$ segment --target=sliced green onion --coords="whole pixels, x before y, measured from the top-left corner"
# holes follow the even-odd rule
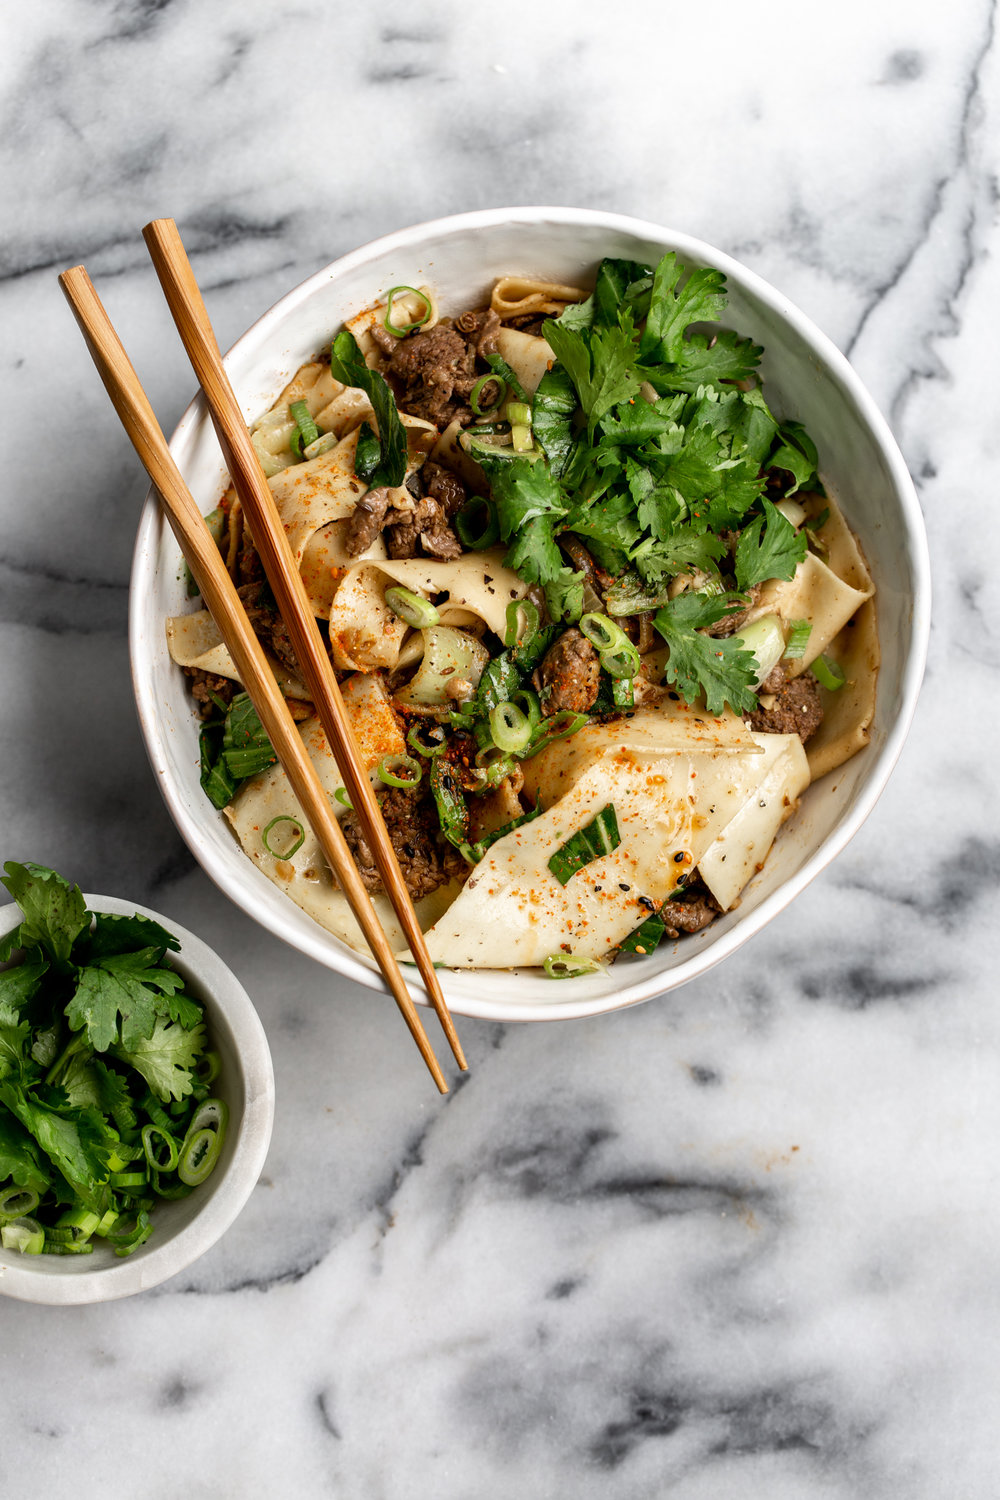
[[[829,691],[837,691],[845,684],[846,677],[839,665],[828,656],[820,655],[811,664],[810,669],[820,685]]]
[[[161,1171],[174,1171],[178,1163],[179,1152],[177,1143],[171,1136],[155,1125],[150,1124],[143,1127],[141,1134],[144,1151],[149,1167]],[[157,1139],[162,1142],[162,1146],[157,1147]]]
[[[482,496],[473,496],[454,517],[454,527],[463,545],[470,550],[483,550],[493,545],[499,538],[499,524],[495,509],[491,503]]]
[[[238,779],[249,778],[276,763],[277,757],[247,693],[241,693],[234,698],[227,715],[223,740],[223,759],[230,774]]]
[[[37,1255],[43,1252],[45,1241],[45,1234],[40,1224],[33,1217],[22,1216],[0,1226],[0,1243],[5,1250],[16,1250],[23,1254]]]
[[[148,1185],[148,1178],[146,1172],[111,1172],[109,1179],[110,1184],[113,1188],[125,1190],[140,1189]]]
[[[377,765],[377,775],[384,784],[394,788],[412,789],[417,786],[422,778],[423,772],[419,762],[411,756],[403,754],[384,755]]]
[[[597,960],[575,956],[571,954],[547,956],[543,963],[544,971],[549,978],[556,979],[576,978],[602,972],[602,966]]]
[[[107,1236],[108,1240],[115,1245],[117,1255],[123,1257],[132,1253],[147,1240],[152,1232],[152,1226],[147,1209],[140,1209],[136,1216],[134,1228],[128,1233],[112,1233]]]
[[[812,629],[811,623],[806,620],[796,620],[791,623],[788,637],[785,648],[784,659],[791,660],[799,659],[804,655]]]
[[[207,1051],[195,1063],[193,1071],[198,1082],[204,1085],[208,1085],[215,1081],[221,1070],[221,1061],[217,1052]]]
[[[621,644],[611,650],[606,650],[599,653],[601,665],[613,679],[633,679],[638,673],[640,666],[640,659],[637,647],[626,638]]]
[[[522,454],[532,451],[534,447],[534,441],[531,427],[523,424],[518,424],[511,427],[511,437],[512,447],[515,453]]]
[[[154,1189],[158,1197],[169,1200],[177,1200],[189,1196],[193,1188],[174,1179],[167,1183],[161,1181],[160,1174],[154,1171],[153,1176]]]
[[[195,1112],[188,1127],[188,1133],[207,1126],[215,1129],[224,1136],[228,1124],[229,1114],[228,1106],[223,1099],[213,1097],[204,1100]]]
[[[541,713],[538,695],[530,689],[521,689],[513,695],[513,702],[524,705],[524,711],[532,731],[533,736],[541,721]]]
[[[517,648],[522,649],[528,647],[539,630],[540,617],[538,608],[531,599],[525,598],[511,601],[506,608],[506,623],[504,635],[504,646],[509,649]],[[525,622],[523,634],[519,636],[520,618],[523,613]]]
[[[612,675],[612,700],[616,708],[629,709],[634,707],[634,674],[630,676],[616,677]]]
[[[549,859],[548,868],[560,884],[565,886],[576,873],[594,860],[604,857],[614,851],[620,843],[620,838],[614,804],[607,804],[592,821],[573,834]]]
[[[120,1217],[117,1209],[111,1208],[103,1216],[94,1231],[95,1235],[101,1238],[106,1238],[118,1222]]]
[[[188,1132],[181,1149],[177,1171],[179,1179],[188,1186],[198,1186],[208,1177],[214,1168],[221,1150],[222,1135],[210,1127]]]
[[[486,417],[494,414],[500,407],[507,393],[507,384],[501,377],[493,373],[489,373],[479,378],[473,387],[469,397],[469,403],[472,410],[479,417]],[[498,393],[496,399],[486,409],[480,406],[479,399],[482,392],[488,385],[496,385]]]
[[[531,758],[552,743],[563,738],[571,736],[580,731],[588,721],[588,715],[564,709],[544,721],[523,758]]]
[[[539,806],[493,831],[485,834],[473,844],[463,844],[461,851],[470,863],[478,863],[493,844],[511,832],[541,815],[543,809]]]
[[[475,758],[476,769],[482,773],[484,784],[488,787],[496,786],[510,774],[513,769],[513,764],[508,753],[496,744],[490,744],[479,750]]]
[[[319,436],[319,430],[306,402],[298,399],[290,404],[289,413],[296,426],[289,443],[290,449],[297,458],[301,459],[305,447],[315,442]]]
[[[418,629],[434,627],[440,623],[440,613],[428,600],[401,586],[393,586],[385,590],[385,602],[394,613],[407,624]]]
[[[45,1236],[45,1253],[59,1255],[83,1255],[93,1253],[94,1247],[90,1241],[77,1239],[64,1242],[53,1240],[51,1230]]]
[[[97,1231],[102,1221],[101,1216],[84,1206],[62,1212],[55,1228],[63,1230],[69,1230],[74,1239],[88,1238]],[[47,1237],[52,1234],[55,1230],[46,1230]]]
[[[785,653],[786,647],[784,634],[779,617],[775,614],[768,614],[743,627],[731,639],[754,656],[757,664],[756,684],[757,688],[764,682]]]
[[[588,612],[583,615],[578,623],[578,628],[588,641],[601,653],[618,650],[622,645],[632,645],[622,627],[605,615],[597,612]]]
[[[353,806],[345,787],[341,786],[334,790],[334,798],[340,805],[353,812]]]
[[[521,402],[512,401],[507,404],[506,413],[507,419],[513,428],[518,425],[530,428],[532,423],[532,414],[530,406]]]
[[[443,753],[447,746],[447,736],[445,730],[439,725],[427,725],[416,723],[409,729],[407,736],[407,742],[417,753],[426,758],[434,758]]]
[[[13,1186],[0,1192],[0,1220],[15,1219],[31,1215],[37,1207],[40,1201],[39,1194],[34,1191]]]
[[[301,847],[305,840],[305,830],[299,821],[289,815],[278,815],[269,822],[261,833],[261,840],[267,852],[276,858],[284,860],[290,859]],[[291,824],[298,836],[290,848],[280,852],[272,847],[268,840],[268,836],[277,824]]]
[[[527,747],[532,737],[532,727],[528,718],[512,701],[499,703],[490,713],[489,722],[494,745],[505,753],[516,754]]]
[[[399,338],[404,336],[427,323],[432,315],[433,306],[429,296],[418,289],[404,285],[399,285],[390,289],[387,296],[386,312],[383,324],[387,331]],[[423,315],[414,321],[396,326],[391,321],[393,301],[397,294],[412,294],[421,299],[425,307]]]
[[[334,432],[322,433],[312,442],[303,446],[302,457],[306,460],[311,460],[331,450],[339,440]]]

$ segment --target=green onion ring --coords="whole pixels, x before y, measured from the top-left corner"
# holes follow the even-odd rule
[[[601,653],[617,650],[623,642],[631,645],[623,629],[604,614],[596,612],[588,612],[583,615],[578,623],[578,628],[588,641]]]
[[[290,448],[294,455],[301,460],[304,448],[316,441],[320,434],[318,428],[306,402],[298,399],[289,405],[289,415],[296,424],[296,428],[290,438]]]
[[[476,416],[483,418],[489,417],[497,412],[505,399],[507,392],[507,383],[499,376],[491,372],[481,377],[477,381],[473,387],[469,397],[469,405]],[[479,404],[479,397],[484,388],[490,384],[495,384],[498,388],[498,394],[495,402],[487,408],[482,408]]]
[[[146,1172],[112,1172],[109,1178],[110,1185],[114,1188],[125,1190],[145,1187],[148,1183],[148,1178]]]
[[[353,806],[345,787],[342,786],[335,789],[334,794],[334,799],[342,806],[353,812]]]
[[[305,832],[301,823],[289,815],[278,815],[269,822],[262,832],[261,837],[265,850],[275,858],[285,860],[289,859],[297,852],[304,842],[305,838]],[[299,835],[297,840],[290,849],[281,853],[273,849],[268,841],[268,836],[272,829],[278,824],[286,822],[292,824]]]
[[[217,1078],[221,1070],[221,1061],[217,1052],[207,1051],[196,1062],[193,1069],[194,1074],[198,1082],[204,1085],[209,1085]]]
[[[432,315],[433,308],[431,300],[425,293],[414,287],[403,285],[397,285],[390,289],[387,296],[386,311],[383,326],[393,335],[398,338],[404,337],[411,332],[427,323]],[[392,324],[391,319],[393,298],[399,293],[412,293],[422,300],[426,309],[422,317],[417,320],[398,327]]]
[[[495,747],[507,754],[517,754],[529,745],[532,735],[532,727],[528,718],[515,703],[508,701],[497,704],[491,711],[489,717],[490,730]]]
[[[209,1176],[216,1164],[222,1148],[223,1133],[207,1127],[188,1131],[181,1149],[177,1169],[177,1174],[181,1182],[189,1186],[198,1186]]]
[[[530,428],[532,423],[532,416],[531,407],[525,403],[512,401],[507,404],[506,416],[512,427],[516,425],[520,425]]]
[[[0,1243],[4,1249],[17,1250],[23,1254],[37,1255],[43,1252],[45,1241],[45,1232],[37,1220],[29,1216],[21,1216],[0,1226]]]
[[[600,652],[600,664],[614,679],[632,679],[637,675],[640,665],[640,659],[637,647],[625,637],[622,643],[610,650]]]
[[[40,1200],[38,1192],[13,1186],[0,1192],[0,1221],[21,1218],[31,1215],[38,1206]]]
[[[440,612],[425,598],[401,586],[393,586],[385,590],[385,602],[396,616],[412,627],[420,629],[432,627],[440,623]]]
[[[417,761],[412,756],[396,754],[382,756],[377,767],[377,775],[384,784],[394,788],[411,789],[417,786],[422,778],[422,769]],[[400,772],[409,772],[409,775],[404,775]]]
[[[588,715],[564,709],[544,721],[539,732],[529,746],[523,759],[531,758],[551,743],[579,732],[588,721]]]
[[[524,711],[528,719],[533,734],[541,722],[541,713],[538,695],[530,689],[522,688],[513,695],[513,702],[524,704]]]
[[[159,1127],[153,1124],[148,1124],[142,1128],[141,1135],[145,1155],[149,1167],[158,1171],[174,1171],[177,1166],[179,1153],[176,1141]],[[166,1158],[161,1160],[157,1152],[156,1141],[157,1136],[166,1146]]]
[[[194,1113],[188,1127],[188,1133],[208,1125],[224,1135],[228,1123],[229,1115],[228,1106],[223,1099],[214,1097],[205,1099]]]
[[[601,972],[603,966],[595,959],[578,958],[571,954],[548,956],[542,964],[547,977],[554,979],[575,978]]]
[[[510,601],[506,609],[506,626],[504,636],[504,646],[508,649],[528,647],[538,633],[540,621],[539,609],[529,597]],[[523,610],[525,618],[525,629],[522,637],[518,638],[519,618]]]
[[[417,753],[426,758],[434,758],[443,753],[447,746],[447,736],[443,728],[439,725],[428,726],[418,723],[412,726],[407,735],[407,742]]]
[[[473,496],[461,510],[455,515],[453,525],[464,546],[471,550],[483,550],[493,545],[499,538],[499,524],[495,509],[490,502],[481,496]],[[475,514],[482,509],[486,511],[486,521],[480,533],[473,530],[476,525]]]

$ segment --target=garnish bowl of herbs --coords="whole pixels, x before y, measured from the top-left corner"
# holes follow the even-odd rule
[[[25,1301],[67,1305],[116,1299],[153,1287],[189,1266],[218,1240],[244,1206],[259,1178],[270,1138],[274,1104],[273,1070],[264,1030],[242,985],[209,946],[168,918],[118,898],[85,894],[45,866],[9,861],[1,878],[15,904],[0,909],[0,1293]]]
[[[621,398],[671,403],[672,441],[706,386],[695,451],[690,424],[670,482],[681,489],[702,474],[712,509],[725,500],[707,528],[690,508],[716,568],[726,548],[724,511],[739,484],[761,423],[777,422],[786,441],[782,466],[804,487],[831,496],[861,548],[874,588],[878,638],[877,693],[864,747],[832,772],[812,781],[736,901],[701,931],[598,963],[586,974],[559,959],[543,967],[451,969],[441,975],[449,1006],[461,1014],[502,1021],[570,1019],[634,1005],[704,974],[761,930],[837,856],[871,813],[899,755],[913,715],[926,655],[930,602],[927,542],[913,484],[886,422],[847,359],[809,319],[749,268],[696,238],[645,221],[588,210],[543,207],[487,210],[408,228],[352,252],[322,269],[266,312],[225,357],[248,422],[261,420],[300,368],[335,343],[331,367],[345,383],[344,327],[396,292],[427,287],[448,317],[487,304],[498,277],[536,279],[618,301],[614,329],[601,328],[602,307],[581,305],[576,322],[560,316],[559,362],[572,381],[565,410],[550,402],[548,438],[562,420],[575,440],[582,430],[596,450],[585,482],[623,468],[610,449],[637,441],[626,429]],[[257,921],[305,954],[375,990],[382,986],[375,963],[323,928],[247,855],[204,790],[198,726],[187,680],[168,651],[164,622],[193,608],[178,550],[151,493],[140,524],[133,567],[130,629],[133,676],[140,722],[158,784],[182,836],[213,880]],[[569,466],[557,477],[559,490],[511,495],[498,510],[507,565],[547,586],[572,570],[562,532],[571,529],[586,548],[624,546],[639,570],[666,555],[656,527],[666,527],[672,496],[632,494],[621,476],[605,510],[593,499],[586,530],[569,516],[582,492]],[[214,513],[227,487],[225,467],[202,399],[187,409],[171,445],[203,514]],[[657,618],[679,627],[665,638],[676,691],[687,699],[693,679],[738,646],[719,644],[689,601],[657,603]],[[757,557],[771,547],[770,572],[778,572],[785,528],[764,492],[741,524],[747,539],[737,551],[736,587],[751,587]],[[648,267],[655,283],[672,255],[682,272],[676,319],[666,290],[653,329],[634,268]],[[658,342],[664,351],[684,350],[685,380],[642,395]],[[243,751],[229,710],[220,752],[230,772]],[[685,276],[699,281],[710,313],[685,311]],[[600,637],[591,641],[611,682],[615,644]],[[707,406],[740,408],[737,427],[713,423]],[[753,382],[725,362],[741,350],[751,358]],[[741,714],[747,705],[725,682],[717,698]],[[687,677],[682,671],[681,634],[696,648]],[[754,383],[757,396],[740,403],[735,394]],[[543,441],[537,400],[534,435]]]

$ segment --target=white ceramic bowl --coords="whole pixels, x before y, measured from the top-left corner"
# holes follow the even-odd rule
[[[777,291],[733,259],[698,240],[639,220],[573,208],[523,208],[478,212],[415,226],[362,247],[321,270],[278,302],[240,339],[225,359],[248,420],[265,412],[297,367],[328,342],[345,317],[369,305],[395,284],[434,285],[448,313],[482,302],[494,278],[513,271],[586,286],[604,255],[655,263],[669,249],[688,265],[718,267],[729,280],[727,323],[765,345],[762,369],[769,401],[779,413],[803,420],[820,449],[821,471],[862,542],[876,582],[882,661],[871,746],[809,792],[737,908],[700,934],[585,979],[552,982],[534,971],[449,972],[441,979],[449,1004],[457,1013],[506,1021],[581,1017],[640,1002],[705,972],[761,929],[842,850],[871,811],[899,754],[912,716],[923,670],[929,622],[929,566],[922,517],[904,461],[881,415],[842,353]],[[306,916],[246,858],[199,788],[196,726],[184,678],[169,660],[163,619],[188,607],[181,582],[178,551],[151,495],[141,518],[133,566],[130,629],[133,676],[141,726],[157,781],[180,832],[209,875],[258,922],[314,959],[375,989],[383,984],[373,960],[349,950]],[[172,449],[202,510],[212,509],[223,490],[224,464],[201,398],[190,405],[173,438]]]
[[[246,990],[214,951],[172,919],[131,902],[104,896],[84,895],[89,910],[122,915],[137,913],[154,919],[176,936],[182,947],[169,958],[191,992],[204,1005],[212,1044],[220,1058],[220,1072],[212,1091],[229,1106],[229,1123],[220,1159],[208,1180],[183,1200],[160,1202],[151,1213],[154,1230],[149,1239],[128,1257],[117,1257],[111,1247],[96,1240],[94,1252],[87,1256],[29,1256],[0,1248],[0,1294],[27,1302],[67,1305],[115,1300],[151,1288],[186,1268],[215,1244],[243,1208],[260,1176],[270,1140],[274,1111],[274,1079],[270,1053],[264,1030]],[[12,905],[0,908],[0,937],[21,921],[20,908]]]

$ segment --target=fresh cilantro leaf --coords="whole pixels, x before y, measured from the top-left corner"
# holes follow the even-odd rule
[[[50,1068],[58,1056],[62,1031],[61,1023],[57,1020],[49,1026],[40,1028],[36,1033],[31,1049],[31,1059],[43,1069]]]
[[[148,948],[135,953],[110,956],[80,970],[76,991],[65,1011],[72,1031],[86,1029],[87,1039],[96,1052],[105,1052],[119,1038],[119,1017],[121,1044],[128,1047],[152,1034],[155,1019],[167,1006],[161,995],[172,996],[184,985],[176,971],[156,967],[157,949]]]
[[[600,566],[615,576],[622,572],[627,563],[629,549],[640,539],[641,533],[635,518],[634,508],[631,497],[626,493],[612,491],[588,503],[576,505],[566,519],[566,528],[587,538],[589,551]]]
[[[180,951],[180,943],[174,936],[154,920],[139,914],[121,915],[97,913],[94,920],[94,927],[86,945],[86,960],[91,963],[110,956],[131,953],[141,950],[152,950],[155,954],[155,961],[160,962],[168,950]]]
[[[88,1108],[75,1111],[72,1117],[62,1114],[13,1085],[9,1079],[0,1081],[0,1100],[30,1134],[77,1195],[92,1211],[103,1212],[107,1199],[107,1159],[114,1142],[98,1111]]]
[[[27,1043],[31,1029],[28,1021],[21,1021],[16,1011],[0,1002],[0,1078],[15,1072],[21,1074],[27,1061]]]
[[[553,620],[561,620],[571,624],[579,620],[583,612],[584,590],[585,575],[565,566],[556,577],[545,584],[545,594],[548,611]]]
[[[641,378],[635,369],[636,352],[630,314],[625,313],[622,326],[614,328],[572,331],[549,319],[543,326],[543,334],[575,385],[591,435],[603,416],[618,404],[635,396],[641,384]]]
[[[633,564],[643,579],[650,584],[657,584],[682,572],[696,570],[712,576],[717,576],[716,562],[725,554],[725,544],[710,532],[698,532],[690,526],[682,526],[660,541],[647,537],[635,547],[630,554]]]
[[[511,544],[505,559],[506,565],[516,570],[524,580],[545,584],[556,578],[564,567],[562,556],[555,541],[555,531],[566,515],[566,507],[560,487],[543,462],[522,459],[494,460],[481,460],[489,475],[502,539]]]
[[[654,624],[669,646],[665,677],[690,704],[703,697],[709,714],[720,714],[727,703],[738,714],[753,712],[758,705],[753,686],[756,680],[757,666],[755,655],[743,648],[738,636],[714,638],[701,633],[703,628],[716,622],[739,606],[739,600],[730,595],[712,596],[690,592],[681,594],[657,611]]]
[[[641,399],[634,399],[631,403],[619,407],[614,416],[605,417],[601,425],[602,440],[614,444],[642,444],[650,439],[677,433],[677,418],[681,403],[666,401],[653,404]]]
[[[349,331],[343,330],[334,339],[331,351],[331,374],[346,385],[364,391],[372,405],[377,425],[380,445],[380,459],[377,467],[370,475],[368,482],[372,487],[396,487],[404,481],[407,458],[407,437],[390,388],[381,374],[368,368],[355,339]]]
[[[49,1185],[50,1178],[37,1144],[23,1127],[7,1112],[0,1110],[0,1184],[11,1178],[16,1186],[42,1194]]]
[[[364,421],[360,425],[358,432],[358,440],[355,455],[355,475],[365,483],[369,484],[378,467],[381,454],[381,446],[377,436],[368,422]]]
[[[574,441],[573,419],[578,403],[574,386],[567,371],[557,364],[543,376],[535,392],[532,404],[532,423],[534,435],[548,459],[550,470],[555,478],[560,478],[565,470]]]
[[[164,1014],[187,1030],[192,1030],[204,1020],[204,1008],[191,997],[184,993],[181,988],[173,992],[164,994],[158,1008],[158,1014]]]
[[[729,330],[721,330],[713,335],[695,333],[681,344],[675,363],[655,365],[648,370],[647,379],[661,395],[673,391],[696,392],[699,387],[727,382],[747,380],[754,374],[763,351],[761,347]]]
[[[20,925],[17,925],[0,939],[0,963],[6,963],[15,951],[22,946],[20,934],[21,930]]]
[[[30,863],[20,864],[9,860],[4,867],[6,874],[0,881],[21,908],[24,918],[20,925],[20,946],[40,945],[60,966],[66,967],[74,941],[89,924],[90,918],[79,888],[71,885],[50,869]]]
[[[5,1006],[15,1011],[20,1011],[37,992],[42,979],[50,966],[44,962],[24,962],[16,967],[0,972],[0,1009]]]
[[[593,327],[595,312],[595,299],[592,295],[580,303],[571,303],[566,306],[557,321],[562,328],[572,331]]]
[[[711,528],[718,531],[735,527],[762,492],[764,481],[757,467],[744,459],[730,457],[716,432],[709,426],[693,425],[686,430],[684,444],[679,452],[656,464],[656,472],[661,479],[674,486],[686,502],[690,516],[703,529]]]
[[[135,1129],[136,1117],[125,1077],[110,1067],[101,1059],[89,1053],[79,1053],[71,1058],[62,1074],[60,1086],[64,1092],[68,1103],[74,1107],[94,1107],[113,1117],[118,1131]]]
[[[794,483],[786,493],[790,496],[800,489],[807,489],[823,494],[823,490],[817,473],[818,455],[815,445],[802,424],[794,421],[787,421],[781,424],[779,432],[780,443],[768,458],[768,466],[783,469],[791,473]]]
[[[650,470],[629,458],[626,462],[626,468],[629,491],[635,505],[640,526],[651,532],[653,537],[662,541],[674,532],[686,513],[686,507],[673,485],[657,482]]]
[[[601,262],[597,273],[593,298],[593,320],[596,327],[613,327],[617,325],[627,298],[638,289],[647,290],[652,286],[652,274],[651,269],[635,262],[620,259],[606,258]]]
[[[158,1098],[164,1101],[183,1098],[190,1093],[193,1083],[191,1067],[205,1048],[205,1034],[202,1026],[187,1031],[175,1022],[166,1022],[158,1016],[151,1035],[134,1039],[130,1045],[115,1047],[115,1054],[136,1069],[144,1078]]]
[[[640,355],[643,363],[676,363],[681,360],[686,330],[693,322],[717,320],[726,303],[725,277],[719,270],[700,268],[688,272],[678,261],[676,253],[670,251],[659,263],[654,273],[649,311],[640,342]]]
[[[766,496],[762,501],[764,514],[758,517],[743,529],[738,540],[735,557],[735,574],[737,586],[742,593],[757,585],[773,578],[790,580],[806,554],[807,541]]]

